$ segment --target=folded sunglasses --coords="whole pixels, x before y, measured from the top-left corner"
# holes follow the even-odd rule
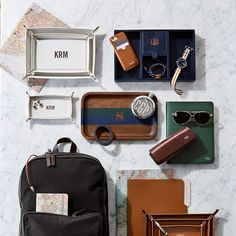
[[[177,111],[173,113],[172,114],[175,122],[179,124],[184,125],[188,123],[192,120],[197,124],[201,126],[204,125],[208,124],[213,116],[214,115],[206,111]]]

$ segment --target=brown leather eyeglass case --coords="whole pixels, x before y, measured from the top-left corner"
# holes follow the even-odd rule
[[[196,135],[194,133],[191,129],[187,127],[183,127],[178,131],[149,150],[150,154],[154,161],[159,165],[167,161],[171,158],[177,153],[186,148],[196,139]]]

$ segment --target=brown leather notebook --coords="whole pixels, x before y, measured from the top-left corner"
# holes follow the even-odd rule
[[[128,182],[128,236],[144,236],[146,233],[146,217],[142,211],[144,210],[148,213],[156,212],[161,214],[162,213],[187,213],[187,206],[184,205],[184,200],[185,190],[184,181],[175,179],[171,180],[137,179],[129,179]]]

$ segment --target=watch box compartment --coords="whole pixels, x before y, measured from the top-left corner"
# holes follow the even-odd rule
[[[129,71],[124,71],[121,66],[119,61],[114,54],[114,76],[115,82],[154,82],[152,81],[161,82],[170,82],[175,71],[177,67],[176,63],[177,59],[181,57],[185,49],[185,46],[191,46],[194,50],[190,54],[187,60],[188,66],[182,70],[178,79],[179,82],[192,82],[196,80],[195,43],[195,30],[189,29],[185,30],[177,29],[169,30],[115,30],[114,34],[121,32],[125,33],[139,60],[139,65]],[[159,79],[153,78],[147,75],[147,71],[143,68],[148,65],[149,66],[156,63],[161,63],[166,66],[166,70],[163,76]]]
[[[180,78],[179,76],[178,81],[191,81],[191,77],[194,81],[196,76],[195,73],[195,50],[193,42],[193,32],[187,30],[185,31],[172,31],[169,33],[170,45],[169,43],[170,48],[169,52],[170,52],[169,58],[170,62],[169,65],[170,70],[170,74],[173,75],[176,69],[176,61],[181,55],[180,49],[182,48],[184,52],[184,47],[187,45],[194,49],[190,54],[187,60],[188,65],[187,66],[187,67],[182,70],[181,71]]]
[[[33,119],[50,119],[48,120],[55,119],[73,119],[72,115],[73,113],[73,92],[70,96],[56,95],[42,95],[30,96],[27,92],[28,96],[28,116],[27,121]]]
[[[26,35],[26,77],[30,78],[51,79],[86,79],[91,78],[95,80],[95,54],[96,50],[95,45],[95,36],[94,34],[95,30],[70,28],[28,28]]]
[[[146,31],[141,33],[142,37],[141,39],[142,45],[142,53],[145,54],[156,54],[158,55],[167,54],[168,48],[168,31]]]

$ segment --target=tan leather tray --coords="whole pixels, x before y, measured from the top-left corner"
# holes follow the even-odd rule
[[[216,212],[205,214],[152,214],[148,214],[147,218],[146,235],[148,236],[155,235],[162,236],[164,235],[159,228],[155,225],[154,221],[158,222],[162,228],[166,230],[169,236],[177,236],[181,235],[186,236],[214,236],[215,215],[217,214],[218,210],[214,211]]]
[[[148,140],[152,139],[156,136],[157,130],[157,118],[158,110],[157,108],[153,116],[145,120],[141,120],[134,116],[131,110],[131,105],[133,100],[138,96],[145,95],[149,94],[146,92],[90,92],[85,94],[82,98],[81,103],[81,130],[82,134],[86,139],[90,140],[94,140],[94,131],[96,127],[100,125],[104,125],[109,126],[114,134],[116,140]],[[107,138],[107,134],[103,133],[100,138],[103,139]],[[156,96],[154,99],[157,107],[157,101]]]

